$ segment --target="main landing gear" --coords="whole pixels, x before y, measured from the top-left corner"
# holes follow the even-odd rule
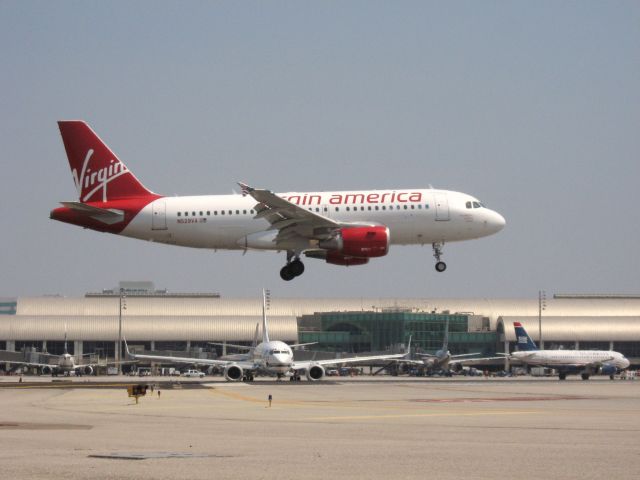
[[[304,271],[305,268],[304,265],[297,255],[292,262],[293,254],[288,252],[287,257],[287,263],[280,271],[280,275],[282,279],[286,281],[290,281],[294,278],[301,275]]]
[[[445,243],[432,243],[433,251],[433,255],[437,261],[435,265],[435,269],[439,272],[443,272],[446,270],[447,266],[445,262],[441,261],[441,257],[443,253],[442,250]]]

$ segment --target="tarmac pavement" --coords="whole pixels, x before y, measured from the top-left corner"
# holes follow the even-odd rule
[[[160,390],[141,398],[138,405],[126,393],[127,378],[109,379],[110,387],[94,385],[84,377],[56,385],[42,376],[37,382],[15,383],[16,378],[0,378],[0,464],[3,478],[20,479],[291,479],[347,478],[352,479],[498,479],[560,478],[565,479],[637,479],[640,471],[640,382],[594,378],[587,382],[575,378],[562,382],[555,379],[422,379],[395,377],[361,377],[315,382],[277,382],[267,379],[248,384],[191,381],[160,384]],[[160,379],[144,378],[145,383]],[[274,398],[269,408],[268,395]]]

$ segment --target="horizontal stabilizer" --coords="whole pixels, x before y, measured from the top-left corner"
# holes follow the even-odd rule
[[[109,225],[121,222],[124,220],[124,213],[122,210],[112,209],[105,209],[78,202],[61,202],[62,205],[74,211],[92,218],[96,220]]]

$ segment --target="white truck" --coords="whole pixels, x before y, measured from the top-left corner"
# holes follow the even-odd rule
[[[183,376],[188,377],[192,377],[201,378],[205,376],[205,374],[199,370],[191,369],[184,372]]]

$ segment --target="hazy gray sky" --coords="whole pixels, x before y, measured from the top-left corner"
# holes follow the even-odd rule
[[[279,296],[370,296],[535,297],[539,288],[552,292],[639,292],[640,86],[640,2],[599,2],[355,2],[64,2],[0,1],[0,137],[3,158],[0,212],[2,223],[0,296],[57,294],[74,295],[117,285],[118,280],[152,279],[158,287],[178,291],[218,291],[227,296],[256,296],[263,285]],[[157,245],[81,229],[47,219],[58,201],[77,199],[56,120],[85,119],[149,189],[168,195],[230,193],[238,180],[276,191],[436,187],[471,193],[507,217],[507,228],[494,237],[445,246],[446,273],[436,273],[430,247],[400,247],[362,267],[343,268],[308,259],[305,275],[287,284],[278,278],[285,254],[216,252]]]

